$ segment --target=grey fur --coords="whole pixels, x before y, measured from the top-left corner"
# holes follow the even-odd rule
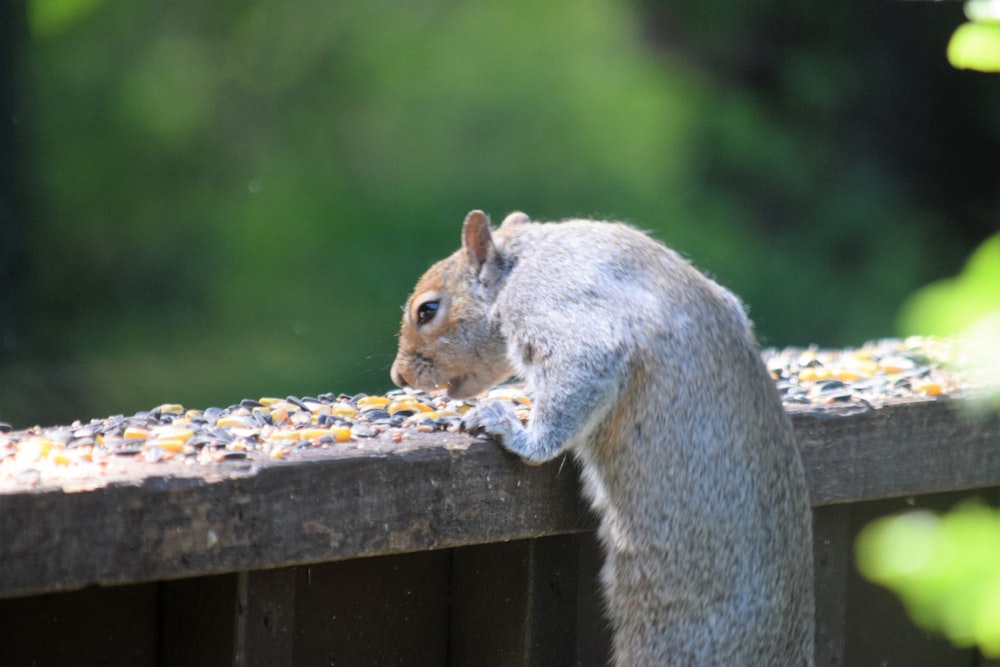
[[[529,463],[541,463],[570,450],[580,460],[585,491],[600,519],[599,535],[607,554],[602,578],[612,630],[615,665],[787,667],[813,664],[814,616],[811,514],[806,483],[790,424],[761,357],[740,301],[674,252],[628,225],[576,219],[559,223],[530,223],[523,214],[513,214],[495,231],[481,212],[471,212],[463,231],[463,249],[430,269],[413,294],[445,292],[451,304],[440,321],[421,328],[406,314],[392,374],[396,383],[427,387],[447,384],[463,396],[480,392],[514,372],[525,378],[533,397],[533,414],[527,429],[499,403],[487,403],[466,415],[466,428],[484,431]],[[440,360],[431,369],[418,360]]]

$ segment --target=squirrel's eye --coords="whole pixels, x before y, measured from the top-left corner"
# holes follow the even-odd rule
[[[424,325],[433,319],[439,308],[440,304],[440,300],[428,300],[419,305],[416,312],[418,325]]]

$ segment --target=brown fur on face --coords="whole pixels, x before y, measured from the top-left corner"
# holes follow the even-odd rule
[[[405,306],[399,337],[399,349],[391,370],[391,379],[400,387],[411,386],[423,390],[446,389],[449,396],[456,398],[471,397],[506,379],[513,373],[506,357],[506,349],[482,302],[468,297],[469,284],[476,282],[476,275],[466,263],[464,248],[430,268],[419,280]],[[436,309],[428,317],[427,312],[431,303],[436,303]],[[421,310],[426,314],[421,322]]]

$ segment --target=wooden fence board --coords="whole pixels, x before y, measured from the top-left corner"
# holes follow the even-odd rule
[[[240,573],[168,581],[160,584],[159,643],[160,648],[158,666],[163,667],[235,667],[235,655],[237,644],[237,628],[241,622],[239,605],[240,597]],[[1,607],[7,602],[0,602]]]
[[[908,499],[898,498],[852,504],[847,508],[850,514],[850,530],[842,547],[849,560],[845,590],[848,611],[843,632],[845,650],[843,663],[848,667],[871,665],[926,666],[931,667],[973,667],[976,663],[975,649],[954,647],[945,637],[917,627],[904,612],[900,599],[893,593],[864,579],[853,565],[853,542],[863,526],[876,518],[915,508],[945,511],[967,494],[955,493]]]
[[[157,663],[157,586],[154,582],[127,587],[91,588],[71,593],[58,593],[1,601],[0,609],[0,663],[7,667],[65,666],[76,665],[128,665],[136,667],[154,667]]]
[[[851,551],[846,546],[850,544],[850,505],[832,505],[813,509],[814,554],[816,605],[816,667],[845,667],[845,631],[848,611],[847,588],[853,566]]]
[[[792,411],[792,417],[810,485],[813,505],[821,505],[985,487],[1000,484],[1000,421],[996,417],[975,419],[961,409],[962,403],[946,400],[909,400],[874,409],[859,406],[843,409]]]
[[[397,454],[335,453],[289,461],[263,463],[252,473],[211,481],[188,478],[147,478],[135,484],[119,483],[73,494],[56,490],[0,494],[0,595],[25,594],[80,587],[91,583],[118,584],[407,552],[576,531],[592,525],[592,520],[578,496],[576,471],[571,464],[530,467],[497,450],[496,444],[443,434]],[[462,440],[461,451],[445,441]]]
[[[118,584],[206,575],[570,533],[593,528],[594,520],[579,497],[575,465],[567,458],[539,467],[526,466],[493,444],[463,435],[440,433],[415,436],[402,448],[368,440],[363,446],[295,454],[288,460],[255,462],[251,467],[165,468],[160,464],[138,465],[132,478],[93,483],[70,493],[58,487],[30,489],[0,485],[0,597],[79,588],[92,584]],[[866,409],[792,410],[815,505],[1000,485],[1000,420],[966,421],[948,400],[923,400]]]
[[[447,549],[374,558],[364,558],[292,568],[296,578],[296,597],[294,659],[279,663],[258,661],[259,665],[403,665],[412,664],[447,665],[449,637],[448,613],[450,598],[449,581],[451,556]]]

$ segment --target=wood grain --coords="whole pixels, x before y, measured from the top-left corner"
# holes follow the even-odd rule
[[[427,550],[592,530],[595,521],[579,497],[576,467],[568,458],[537,467],[527,466],[489,442],[443,433],[419,435],[401,447],[369,440],[364,446],[298,454],[286,460],[200,470],[192,465],[180,470],[153,463],[136,466],[128,478],[92,481],[84,490],[0,488],[0,597],[82,588],[92,584],[124,584]],[[924,400],[867,408],[793,409],[792,414],[815,506],[1000,485],[1000,420],[970,421],[949,400]]]

